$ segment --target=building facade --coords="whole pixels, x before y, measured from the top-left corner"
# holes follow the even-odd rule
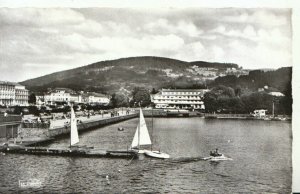
[[[82,94],[82,102],[88,104],[100,104],[104,105],[109,103],[110,101],[110,96],[105,95],[103,94],[92,92],[87,92],[89,93]]]
[[[70,89],[66,88],[55,88],[44,95],[44,102],[47,104],[56,105],[54,104],[61,103],[66,103],[70,105],[72,103],[81,103],[81,95]]]
[[[156,108],[171,109],[187,109],[204,110],[205,108],[204,101],[203,103],[204,94],[210,90],[207,89],[162,89],[159,93],[151,95],[151,100],[155,105]]]
[[[266,116],[266,114],[267,110],[263,109],[258,109],[260,110],[254,110],[253,114],[251,114],[255,117],[261,118]]]
[[[23,86],[17,83],[9,82],[4,82],[0,81],[0,105],[7,106],[14,106],[18,105],[21,106],[26,106],[28,105],[28,101],[29,93],[27,89]]]

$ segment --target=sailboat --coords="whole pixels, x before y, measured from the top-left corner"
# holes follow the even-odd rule
[[[165,159],[170,157],[168,154],[160,152],[161,151],[156,151],[144,149],[141,149],[141,146],[151,146],[152,144],[150,137],[145,120],[143,114],[142,110],[140,107],[140,112],[139,123],[136,130],[131,146],[131,149],[137,149],[138,153],[140,154],[144,154],[148,156],[158,158]]]
[[[77,126],[77,120],[75,116],[75,113],[73,107],[71,107],[71,123],[70,138],[70,148],[76,144],[79,143],[78,131]]]
[[[143,114],[142,110],[140,107],[139,121],[134,137],[131,145],[131,149],[135,149],[138,150],[138,153],[144,153],[145,150],[141,149],[141,146],[148,146],[152,144],[149,134],[146,124]]]

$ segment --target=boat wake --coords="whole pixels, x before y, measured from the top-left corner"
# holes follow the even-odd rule
[[[193,162],[202,161],[205,159],[201,156],[197,157],[188,157],[172,158],[166,160],[173,163],[188,163]]]
[[[230,161],[234,159],[227,157],[222,154],[221,156],[211,156],[203,158],[203,160],[213,161],[217,162],[218,161]]]
[[[184,157],[168,159],[167,160],[171,162],[180,163],[187,163],[191,162],[206,161],[232,161],[233,159],[229,157],[227,157],[223,155],[222,156],[216,157],[208,156],[210,157],[197,156],[199,157]]]

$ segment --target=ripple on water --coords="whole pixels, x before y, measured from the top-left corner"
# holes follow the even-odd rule
[[[155,193],[159,192],[166,193],[262,193],[266,192],[285,193],[291,193],[291,124],[287,123],[240,121],[230,120],[232,121],[220,120],[209,121],[199,118],[154,118],[154,130],[152,137],[156,147],[171,155],[172,159],[164,160],[159,160],[147,158],[143,160],[107,159],[103,158],[78,158],[8,154],[0,157],[0,193],[33,192],[42,193],[46,191],[52,193],[76,193],[80,192],[89,193],[131,193],[144,192]],[[80,135],[80,143],[104,149],[126,149],[131,143],[136,128],[137,118],[105,127],[98,130],[91,131]],[[209,154],[209,151],[218,148],[224,153],[234,159],[233,161],[223,161],[215,164],[201,159]],[[35,178],[41,180],[42,188],[21,190],[18,186],[18,181]],[[56,147],[69,146],[69,139],[60,139],[49,146]],[[127,129],[122,132],[116,130],[119,126]],[[146,118],[147,125],[151,126],[151,119]]]

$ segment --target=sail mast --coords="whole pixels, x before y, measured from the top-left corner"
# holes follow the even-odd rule
[[[140,107],[140,115],[138,127],[138,150],[140,147],[140,134],[141,120],[141,111],[142,111]]]
[[[72,116],[73,112],[72,114],[73,104],[71,104],[71,109],[70,122],[70,149],[72,146]]]
[[[153,140],[153,129],[154,131],[153,122],[153,106],[152,108],[152,128],[151,139]],[[152,143],[151,145],[151,152],[152,150]],[[153,143],[154,143],[155,142],[153,142]]]

